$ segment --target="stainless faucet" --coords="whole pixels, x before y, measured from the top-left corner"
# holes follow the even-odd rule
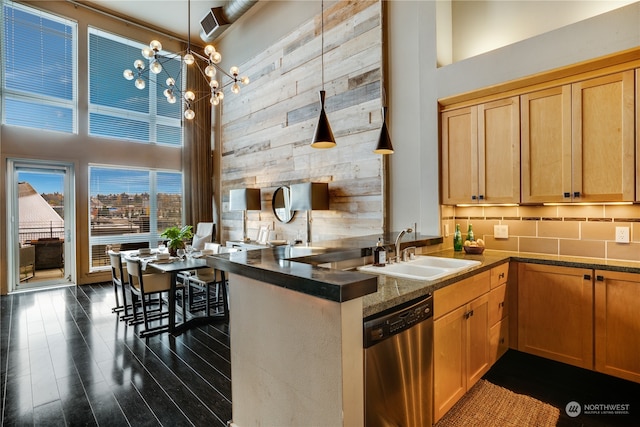
[[[410,227],[401,231],[396,238],[395,243],[395,258],[396,262],[400,262],[401,260],[401,254],[399,242],[401,238],[402,238],[404,234],[409,233],[413,231]]]

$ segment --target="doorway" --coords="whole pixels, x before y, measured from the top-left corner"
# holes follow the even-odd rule
[[[75,284],[75,216],[73,184],[74,180],[73,164],[22,160],[8,160],[8,217],[7,236],[9,260],[9,292],[15,292],[50,287]]]

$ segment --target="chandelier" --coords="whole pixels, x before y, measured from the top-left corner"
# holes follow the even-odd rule
[[[144,90],[151,76],[149,72],[155,75],[156,85],[164,89],[163,93],[168,103],[176,103],[178,99],[182,99],[184,103],[184,117],[189,120],[195,119],[193,105],[199,100],[209,97],[211,105],[218,106],[224,97],[224,88],[231,86],[231,92],[237,95],[240,91],[240,85],[246,85],[250,82],[247,76],[239,76],[240,72],[238,66],[232,66],[228,72],[219,65],[223,56],[211,45],[206,45],[201,54],[192,50],[190,40],[190,22],[188,26],[188,42],[186,50],[177,54],[162,52],[162,44],[157,40],[152,40],[148,47],[144,47],[141,51],[142,56],[148,60],[148,67],[143,59],[134,60],[134,69],[125,69],[123,73],[124,79],[133,80],[136,88]],[[175,85],[180,78],[181,71],[190,66],[196,66],[201,74],[208,82],[210,90],[203,94],[189,89],[182,90],[180,85]],[[180,70],[176,76],[171,76],[167,70],[166,63],[177,60],[181,61]],[[190,20],[190,0],[188,6],[188,15]]]

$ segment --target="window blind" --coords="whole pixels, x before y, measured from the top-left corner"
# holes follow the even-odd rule
[[[73,21],[11,1],[3,0],[2,57],[3,74],[2,93],[5,103],[3,119],[4,124],[71,133],[77,132],[77,98],[76,91],[77,69],[76,64],[77,24]]]

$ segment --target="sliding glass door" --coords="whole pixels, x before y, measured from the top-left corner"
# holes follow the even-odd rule
[[[73,168],[70,164],[22,160],[8,160],[8,210],[7,239],[9,259],[9,288],[10,292],[46,287],[75,284],[75,228],[73,188]]]

